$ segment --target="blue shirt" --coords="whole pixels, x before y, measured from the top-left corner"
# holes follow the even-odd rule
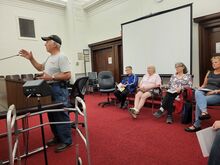
[[[126,85],[126,89],[128,89],[130,93],[134,93],[136,88],[138,84],[138,77],[134,74],[130,74],[132,75],[128,75],[123,78],[121,82],[122,84]]]

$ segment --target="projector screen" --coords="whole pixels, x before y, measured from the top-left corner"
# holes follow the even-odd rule
[[[161,12],[144,17],[122,24],[123,53],[123,67],[132,65],[134,73],[139,74],[145,74],[148,65],[154,65],[156,68],[156,72],[160,74],[171,74],[175,73],[175,63],[179,62],[183,62],[187,66],[189,73],[191,73],[192,43],[192,4],[187,5],[183,6],[177,8]]]

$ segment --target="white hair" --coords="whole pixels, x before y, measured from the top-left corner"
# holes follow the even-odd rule
[[[53,43],[57,46],[56,47],[60,49],[61,45],[53,40],[52,39]]]

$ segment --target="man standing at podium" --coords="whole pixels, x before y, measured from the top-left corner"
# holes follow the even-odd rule
[[[34,67],[39,71],[43,71],[43,74],[38,79],[43,79],[47,81],[50,85],[52,90],[52,100],[56,102],[63,102],[66,107],[70,106],[69,105],[68,91],[66,82],[71,78],[71,70],[70,63],[67,57],[60,52],[60,48],[62,44],[61,38],[56,35],[51,35],[47,37],[41,37],[42,41],[46,41],[45,46],[47,51],[50,55],[45,62],[41,64],[36,61],[31,51],[28,51],[23,49],[19,51],[19,55],[29,60]],[[57,145],[55,152],[60,152],[64,150],[68,147],[72,145],[71,128],[70,124],[60,124],[56,125],[51,125],[51,129],[54,135],[54,138],[48,141],[47,144],[48,146]],[[48,117],[50,122],[70,121],[69,117],[68,112],[49,112]]]

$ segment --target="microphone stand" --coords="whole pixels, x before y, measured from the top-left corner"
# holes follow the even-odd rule
[[[2,61],[6,59],[12,58],[20,55],[18,54],[10,56],[3,58],[1,58],[0,61]]]
[[[46,150],[45,135],[44,131],[43,120],[42,113],[40,113],[40,123],[42,126],[41,127],[41,131],[42,139],[43,147],[44,155],[45,165],[48,165],[47,153]],[[38,94],[37,93],[38,107],[38,111],[39,113],[42,109],[41,102],[40,101],[40,97],[42,97]]]

